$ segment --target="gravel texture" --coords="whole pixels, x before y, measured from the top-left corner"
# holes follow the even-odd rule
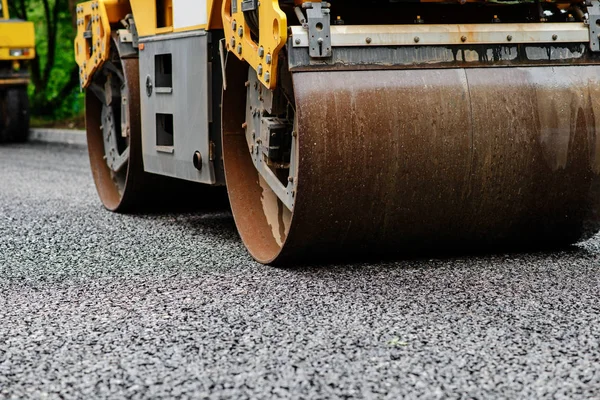
[[[253,263],[238,239],[230,213],[224,211],[126,216],[105,212],[96,196],[84,149],[31,144],[0,147],[0,398],[90,399],[95,398],[404,398],[599,398],[600,390],[600,236],[570,249],[553,252],[413,260],[375,264],[300,266],[282,270]]]

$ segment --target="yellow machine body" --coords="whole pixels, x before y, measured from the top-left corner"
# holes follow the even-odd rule
[[[134,15],[137,33],[141,37],[146,37],[163,34],[196,30],[220,29],[222,26],[220,14],[220,2],[207,1],[205,14],[206,18],[202,23],[179,27],[174,25],[173,10],[173,0],[150,1],[140,0],[94,0],[80,3],[76,8],[77,18],[77,35],[74,43],[75,49],[75,59],[80,68],[80,78],[82,87],[87,87],[93,74],[101,67],[108,57],[108,49],[112,31],[115,26],[128,15]]]
[[[224,29],[227,49],[238,58],[247,62],[256,70],[261,72],[258,79],[266,86],[273,89],[276,85],[278,53],[287,41],[287,18],[280,8],[277,0],[264,1],[260,3],[261,23],[260,29],[270,33],[262,36],[258,42],[253,40],[242,12],[242,0],[206,1],[206,18],[203,23],[182,27],[174,26],[174,14],[173,0],[156,1],[132,0],[96,0],[80,3],[77,7],[77,23],[78,33],[75,42],[75,58],[81,69],[82,86],[86,87],[90,78],[107,58],[107,47],[110,40],[111,26],[117,23],[129,13],[134,15],[138,35],[141,37],[194,30]],[[238,12],[231,14],[231,1],[238,1]]]
[[[35,56],[35,36],[33,23],[24,21],[9,19],[7,0],[2,0],[2,17],[5,21],[0,22],[0,61],[16,61],[33,59]]]

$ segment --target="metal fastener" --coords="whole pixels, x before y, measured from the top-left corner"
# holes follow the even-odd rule
[[[462,36],[461,39],[462,42],[466,42],[467,41],[467,37],[466,36]]]
[[[237,48],[237,52],[240,56],[242,53],[242,45],[240,44],[238,44]]]
[[[203,163],[202,162],[202,156],[200,152],[196,150],[193,156],[193,163],[194,167],[198,170],[202,170]]]
[[[420,38],[417,36],[414,37],[414,42],[417,43],[420,41]]]
[[[264,78],[266,83],[269,83],[270,81],[270,73],[268,72],[265,73],[265,78]]]
[[[237,27],[236,21],[234,21],[236,20],[232,21],[232,30],[235,31]]]
[[[295,39],[295,44],[298,45],[300,45],[301,44],[301,40],[298,38]]]
[[[260,63],[257,69],[257,72],[259,76],[262,76],[263,72],[263,67]]]
[[[271,54],[267,54],[266,58],[266,62],[269,66],[270,65],[272,61],[272,57]]]
[[[235,47],[235,38],[232,37],[230,43],[230,47],[233,48]]]
[[[260,58],[261,56],[261,59],[264,55],[264,50],[263,46],[260,46],[258,50],[258,54]]]
[[[238,29],[238,34],[241,38],[242,37],[244,33],[243,28],[241,25]]]
[[[557,40],[558,36],[555,34],[552,35],[552,40],[555,40],[553,41]]]
[[[511,36],[513,35],[507,35],[507,41],[511,41],[513,37]]]
[[[366,43],[369,44],[372,42],[372,39],[369,37],[366,38]]]

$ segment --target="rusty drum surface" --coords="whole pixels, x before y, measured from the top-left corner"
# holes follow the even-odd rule
[[[278,202],[278,211],[265,204],[269,196],[248,159],[243,134],[232,129],[224,134],[224,152],[228,189],[237,226],[246,245],[255,258],[264,263],[316,254],[331,255],[406,253],[419,249],[474,246],[564,244],[587,238],[599,229],[598,204],[600,200],[600,144],[596,131],[600,116],[600,73],[595,66],[549,67],[303,72],[293,73],[298,137],[298,170],[296,199],[292,215],[286,216],[284,205]]]

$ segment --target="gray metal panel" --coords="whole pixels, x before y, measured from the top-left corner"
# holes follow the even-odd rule
[[[197,31],[184,34],[170,34],[140,39],[140,43],[144,43],[145,47],[139,54],[141,101],[142,141],[144,169],[149,172],[209,184],[216,183],[213,164],[210,160],[209,127],[210,113],[209,100],[210,68],[208,56],[207,35],[205,31]],[[156,90],[155,55],[172,54],[172,90]],[[174,144],[172,150],[156,144],[156,113],[173,115]],[[198,150],[202,156],[202,170],[197,170],[193,164],[193,155]],[[148,78],[152,83],[152,90],[149,96],[146,89]]]

